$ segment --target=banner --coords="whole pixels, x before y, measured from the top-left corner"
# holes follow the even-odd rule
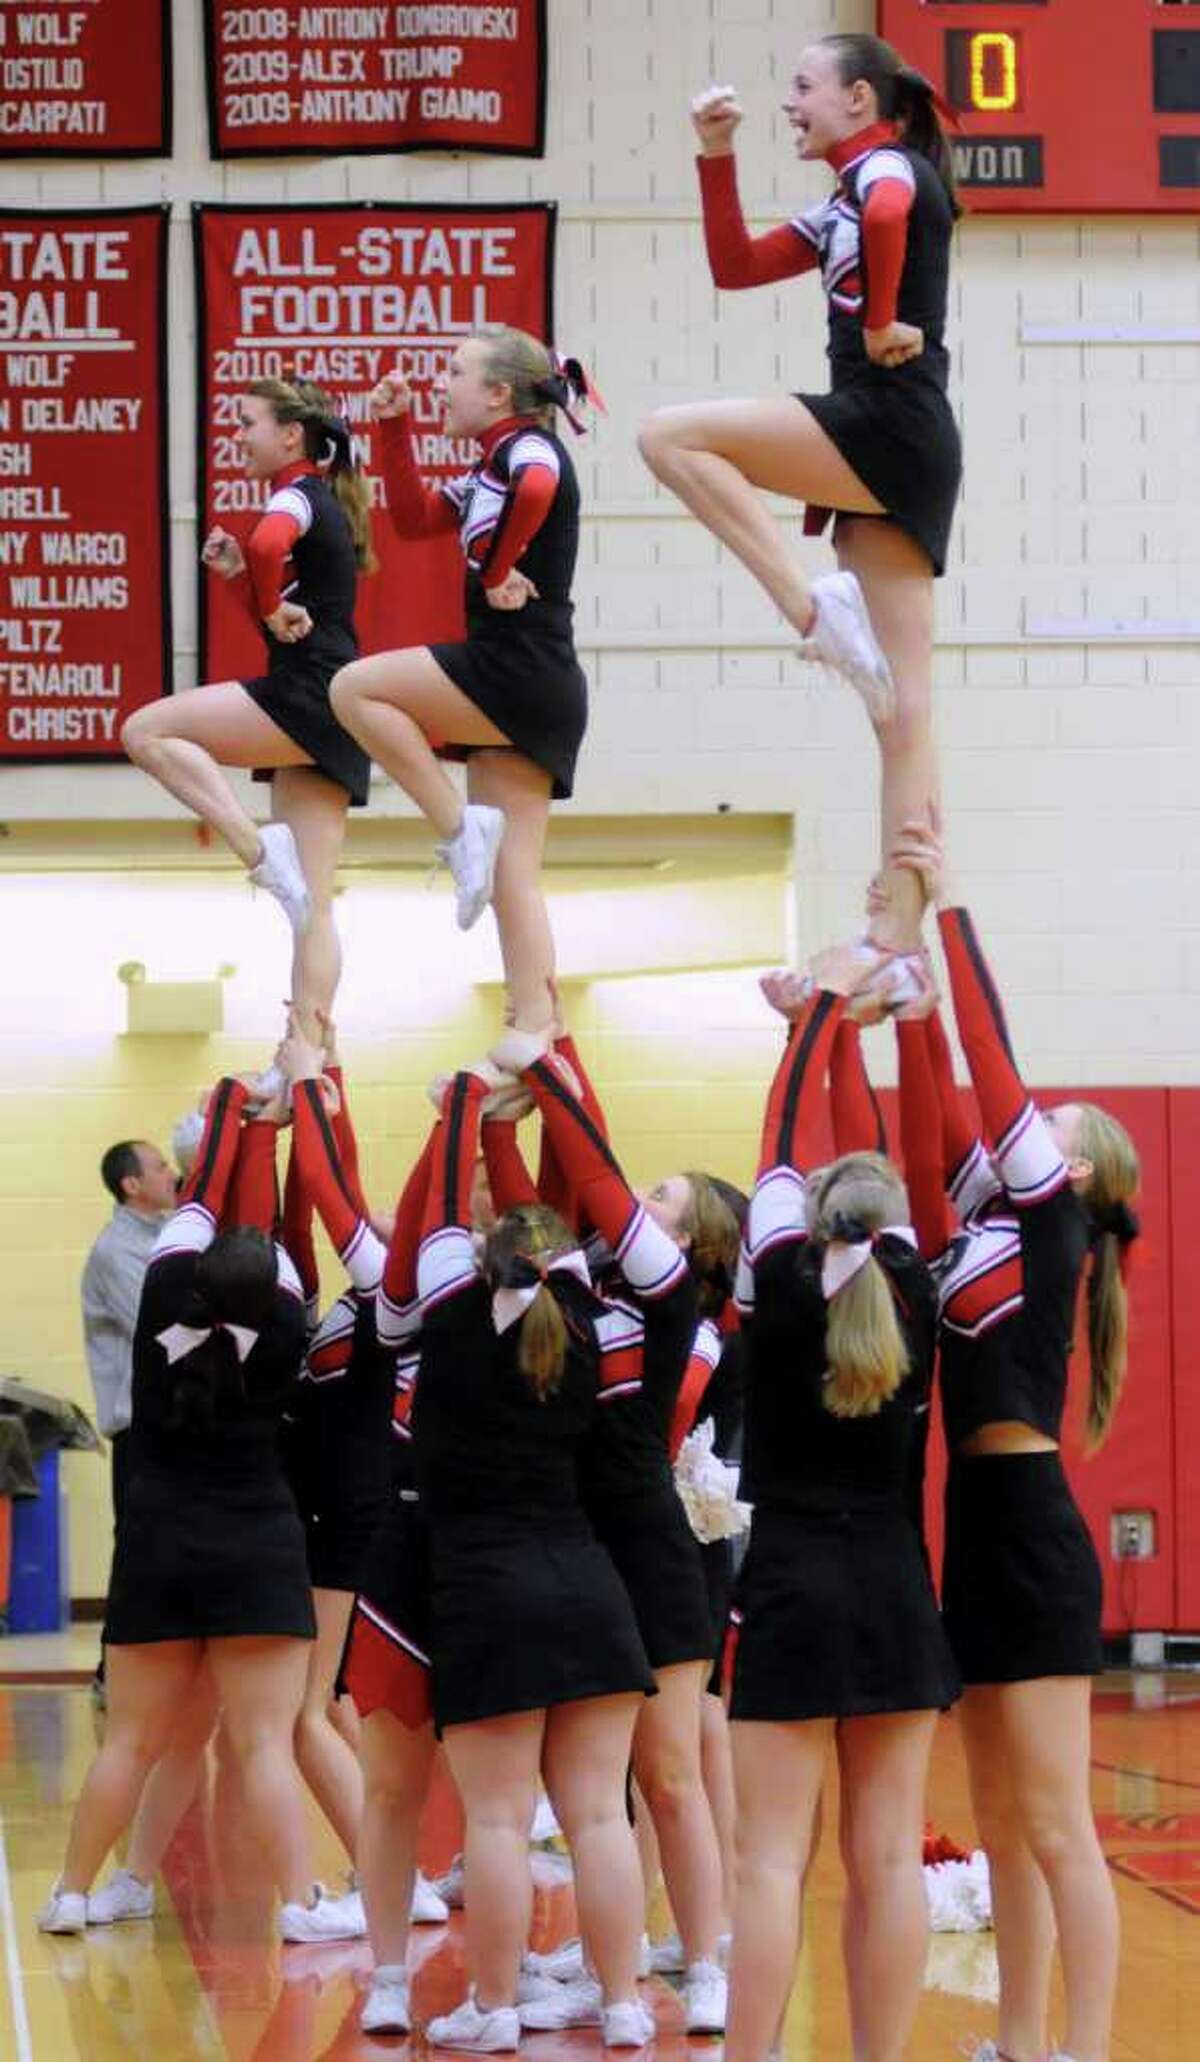
[[[119,729],[127,714],[168,690],[171,664],[167,528],[165,347],[167,208],[122,211],[0,211],[0,759],[119,759]]]
[[[476,4],[476,0],[447,0],[443,5],[394,0],[372,5],[240,5],[237,0],[204,0],[211,155],[215,157],[445,150],[540,156],[544,153],[546,53],[545,0],[509,0],[509,4]]]
[[[4,0],[0,7],[0,156],[115,158],[171,155],[171,85],[170,0]]]
[[[240,397],[255,378],[284,376],[313,380],[327,390],[352,427],[356,451],[371,480],[378,572],[360,582],[356,624],[364,652],[461,636],[463,563],[457,537],[401,541],[389,521],[367,402],[370,388],[396,363],[414,388],[413,421],[421,469],[432,482],[464,472],[475,461],[475,444],[443,434],[440,383],[457,344],[482,326],[505,324],[550,337],[554,207],[530,203],[510,207],[326,206],[269,207],[199,206],[193,210],[197,267],[200,543],[215,522],[245,542],[265,498],[265,485],[246,478],[237,437]],[[264,671],[264,638],[226,583],[200,568],[200,678],[206,682],[251,678]]]

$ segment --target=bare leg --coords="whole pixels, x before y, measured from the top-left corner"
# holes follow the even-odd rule
[[[458,791],[435,754],[434,745],[505,745],[505,737],[448,678],[425,647],[416,647],[355,661],[336,674],[330,694],[337,719],[414,802],[443,840],[452,838],[460,827],[463,809]]]
[[[666,1885],[682,1943],[686,1965],[716,1960],[721,1918],[721,1864],[715,1829],[702,1781],[700,1746],[700,1704],[708,1664],[697,1662],[656,1670],[659,1694],[641,1704],[634,1733],[633,1764],[637,1781],[655,1824]]]
[[[926,1784],[936,1713],[918,1712],[843,1720],[836,1729],[842,1793],[841,1844],[847,1878],[855,1891],[843,1937],[850,2001],[855,2062],[902,2062],[918,2005],[927,1950],[929,1925],[921,1859]]]
[[[763,2062],[781,2026],[794,1974],[802,1916],[801,1890],[814,1839],[814,1828],[833,1722],[824,1720],[790,1724],[738,1721],[731,1725],[738,1808],[738,1865],[725,2054],[728,2062]]]
[[[431,1723],[410,1729],[388,1710],[379,1707],[362,1721],[362,1758],[365,1783],[365,1799],[359,1845],[359,1873],[376,1963],[381,1966],[404,1964],[408,1939],[419,1820],[425,1803],[435,1752],[435,1742]]]
[[[89,1770],[73,1814],[61,1879],[62,1888],[69,1892],[88,1892],[102,1863],[133,1816],[150,1769],[166,1747],[174,1721],[195,1681],[202,1653],[200,1642],[173,1641],[144,1645],[110,1645],[107,1649],[107,1722],[104,1742]]]
[[[959,1706],[959,1723],[967,1754],[974,1818],[989,1865],[1000,1988],[997,2046],[1015,2062],[1033,2062],[1046,2052],[1049,1996],[1055,1945],[1054,1911],[1047,1883],[1025,1838],[1012,1782],[996,1690],[974,1686],[966,1690]]]
[[[1090,1725],[1092,1684],[1089,1678],[1048,1678],[1043,1680],[994,1686],[987,1692],[999,1706],[1007,1759],[1024,1835],[1046,1880],[1054,1909],[1068,2015],[1063,2046],[1074,2062],[1108,2062],[1119,1956],[1119,1920],[1112,1882],[1096,1830],[1090,1797]]]
[[[661,409],[642,426],[638,443],[649,468],[747,567],[793,627],[803,634],[810,628],[813,612],[809,582],[755,489],[763,490],[847,512],[880,513],[881,508],[801,401],[789,399],[718,401]]]
[[[140,1799],[130,1835],[125,1867],[142,1882],[151,1883],[156,1877],[179,1824],[193,1800],[206,1755],[207,1744],[215,1728],[218,1714],[215,1692],[209,1667],[202,1662],[194,1677],[164,1753],[151,1770]]]
[[[701,1701],[701,1745],[703,1781],[714,1823],[721,1857],[723,1895],[722,1932],[729,1931],[735,1891],[736,1859],[736,1805],[728,1721],[721,1698],[706,1692]]]
[[[269,1855],[277,1888],[284,1902],[305,1902],[313,1885],[313,1864],[293,1746],[293,1733],[304,1692],[310,1642],[301,1639],[233,1637],[215,1639],[206,1643],[229,1741],[238,1764],[245,1804],[264,1851]]]
[[[549,1794],[572,1853],[580,1928],[608,2003],[625,2002],[636,1997],[643,1891],[636,1844],[626,1815],[625,1782],[636,1713],[642,1699],[631,1695],[580,1700],[558,1706],[547,1714],[542,1767]]]
[[[314,1589],[313,1596],[318,1632],[310,1647],[303,1701],[296,1723],[294,1739],[297,1767],[353,1863],[356,1857],[363,1810],[363,1776],[357,1758],[330,1720],[329,1709],[354,1599],[350,1592]]]
[[[552,1015],[550,988],[555,969],[554,942],[540,876],[550,809],[551,777],[521,754],[511,750],[486,750],[474,753],[469,763],[468,779],[470,800],[502,809],[507,822],[496,865],[493,900],[513,1020],[518,1029],[539,1032],[549,1027]]]
[[[466,1815],[465,1854],[466,1961],[481,2010],[513,2006],[521,1957],[528,1938],[532,1906],[532,1884],[528,1854],[528,1830],[535,1806],[546,1713],[533,1711],[447,1728],[444,1743],[449,1766],[462,1796]]]
[[[276,818],[291,827],[310,896],[310,918],[304,930],[295,937],[291,994],[306,1036],[319,1042],[321,1033],[317,1012],[331,1015],[343,963],[334,917],[333,893],[336,870],[341,857],[348,803],[345,790],[312,767],[280,769],[272,781],[272,808]]]
[[[135,711],[121,729],[121,744],[131,760],[218,833],[247,868],[256,864],[261,850],[259,830],[240,802],[220,768],[295,767],[309,764],[300,748],[261,711],[239,683],[224,683],[168,697]]]
[[[636,1782],[633,1786],[634,1834],[642,1876],[643,1898],[648,1929],[650,1908],[661,1879],[661,1860],[657,1838],[652,1817]]]
[[[917,878],[907,869],[888,869],[887,858],[905,821],[929,821],[938,800],[938,775],[932,720],[933,579],[930,561],[921,547],[893,522],[841,519],[836,537],[839,563],[855,573],[863,589],[872,625],[891,667],[896,689],[894,713],[876,728],[881,757],[881,859],[889,901],[887,909],[872,922],[871,935],[879,943],[900,950],[914,950],[919,942],[922,907]]]

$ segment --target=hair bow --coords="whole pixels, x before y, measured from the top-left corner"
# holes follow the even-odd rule
[[[344,418],[330,415],[322,418],[320,425],[323,439],[320,456],[320,463],[332,471],[353,470],[355,464],[349,423]]]
[[[823,1294],[827,1303],[857,1275],[870,1259],[879,1240],[888,1237],[899,1239],[915,1249],[918,1238],[909,1224],[889,1224],[871,1231],[857,1219],[836,1217],[822,1259],[821,1282]]]
[[[1124,1200],[1119,1200],[1096,1214],[1093,1219],[1094,1234],[1112,1233],[1123,1245],[1131,1244],[1139,1235],[1141,1227],[1139,1217]]]
[[[588,403],[603,415],[608,412],[603,398],[580,360],[574,357],[565,357],[551,349],[552,373],[537,384],[536,392],[561,409],[577,435],[585,434],[585,427],[572,404]]]
[[[523,1317],[541,1288],[556,1274],[570,1274],[590,1291],[591,1277],[585,1257],[577,1247],[545,1260],[536,1260],[519,1254],[508,1271],[508,1280],[494,1290],[492,1301],[493,1324],[497,1335],[502,1335]]]
[[[250,1327],[219,1321],[209,1327],[196,1327],[175,1323],[156,1335],[157,1343],[163,1346],[169,1366],[191,1354],[217,1331],[225,1331],[232,1337],[239,1364],[244,1363],[259,1337],[259,1332]]]

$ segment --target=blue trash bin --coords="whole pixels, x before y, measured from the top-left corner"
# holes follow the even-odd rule
[[[40,1491],[39,1497],[14,1499],[12,1511],[12,1558],[8,1626],[11,1635],[65,1630],[70,1620],[66,1494],[60,1480],[59,1449],[46,1452],[36,1465]]]

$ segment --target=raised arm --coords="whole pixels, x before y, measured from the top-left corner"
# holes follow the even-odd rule
[[[498,1217],[511,1209],[536,1205],[541,1199],[538,1188],[528,1170],[518,1141],[516,1120],[502,1117],[487,1117],[481,1123],[481,1146],[494,1208]]]
[[[417,1285],[422,1317],[472,1286],[480,1279],[470,1224],[470,1198],[473,1170],[477,1156],[482,1103],[490,1084],[481,1076],[462,1070],[454,1076],[446,1092],[441,1121],[434,1134],[427,1201],[417,1267]]]
[[[230,1228],[254,1227],[274,1238],[280,1217],[276,1157],[277,1127],[272,1118],[254,1117],[242,1125],[234,1169],[222,1222]]]
[[[957,906],[939,911],[939,926],[948,969],[959,1035],[980,1106],[986,1136],[992,1145],[1005,1190],[1016,1205],[1029,1207],[1055,1193],[1069,1179],[1066,1165],[1016,1068],[1000,1001],[969,913]]]
[[[362,1187],[358,1143],[352,1119],[344,1070],[335,1055],[331,1057],[327,1046],[325,1072],[337,1091],[337,1105],[331,1120],[344,1178],[362,1216],[369,1217],[369,1211]],[[325,1027],[329,1038],[333,1037],[333,1026],[326,1020]]]
[[[872,1151],[886,1155],[888,1148],[882,1112],[866,1070],[859,1024],[848,1016],[843,1016],[837,1027],[832,1046],[830,1070],[830,1098],[835,1152],[839,1157],[850,1152]]]
[[[926,1020],[896,1020],[896,1029],[899,1057],[899,1096],[902,1157],[912,1219],[922,1256],[932,1260],[945,1251],[952,1234],[952,1222],[946,1199],[942,1113],[926,1035]]]
[[[815,1165],[819,1152],[817,1127],[824,1098],[832,1044],[845,1007],[845,997],[819,988],[792,1029],[768,1096],[761,1144],[758,1176],[748,1214],[746,1250],[752,1266],[777,1244],[804,1239],[807,1229],[804,1174]],[[744,1285],[739,1287],[739,1307],[746,1308]]]
[[[940,1012],[935,1008],[924,1022],[926,1046],[940,1107],[945,1188],[960,1217],[981,1206],[1000,1190],[981,1136],[955,1080],[951,1047]]]
[[[687,1262],[679,1246],[648,1214],[628,1185],[605,1137],[586,1109],[564,1067],[550,1054],[521,1072],[536,1101],[562,1171],[582,1214],[606,1241],[623,1276],[638,1297],[652,1302],[671,1293],[688,1277]]]
[[[714,285],[723,290],[741,290],[776,282],[808,272],[819,265],[819,253],[811,234],[799,221],[781,224],[760,236],[751,236],[744,219],[737,183],[736,159],[731,151],[725,155],[697,157],[707,255]]]
[[[442,490],[428,487],[419,471],[413,442],[410,418],[406,406],[405,411],[379,421],[381,470],[385,486],[389,516],[398,534],[405,540],[455,532],[459,525],[459,510],[455,499]]]
[[[382,1345],[399,1347],[419,1331],[420,1313],[417,1292],[417,1267],[439,1127],[435,1125],[410,1173],[398,1202],[382,1282],[376,1301],[377,1329]]]
[[[363,1295],[373,1295],[382,1279],[386,1250],[372,1229],[345,1179],[331,1121],[325,1109],[319,1081],[314,1077],[301,1077],[293,1082],[293,1124],[299,1175],[355,1288]]]
[[[227,1076],[217,1083],[208,1102],[204,1130],[193,1167],[180,1195],[179,1205],[161,1230],[152,1255],[152,1262],[172,1255],[205,1250],[215,1237],[225,1206],[239,1148],[242,1112],[249,1094],[244,1083]]]

